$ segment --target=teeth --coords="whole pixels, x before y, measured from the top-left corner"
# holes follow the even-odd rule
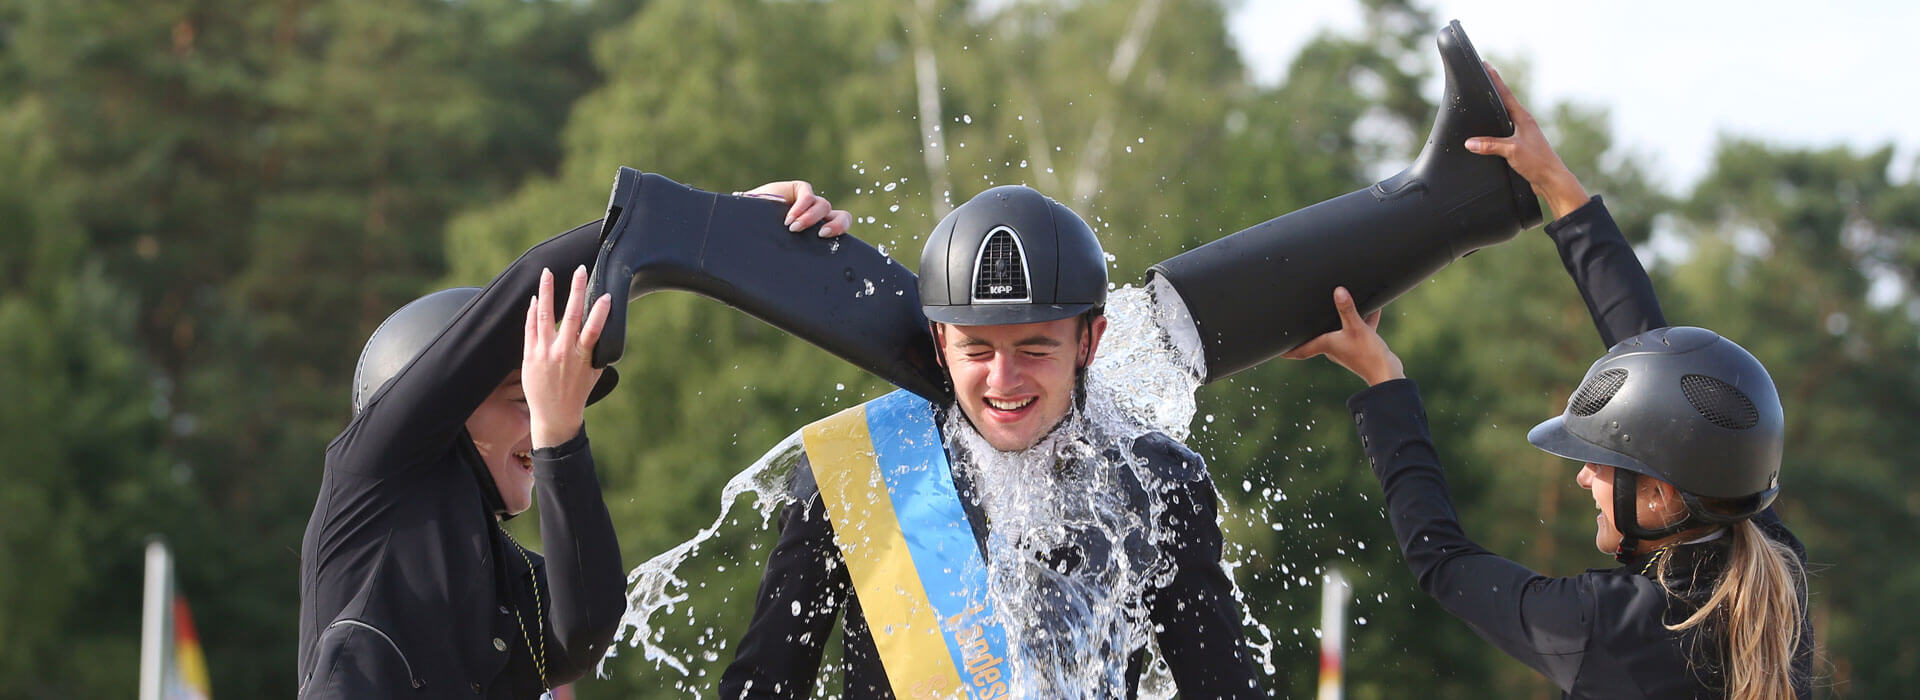
[[[1025,407],[1033,402],[1038,397],[1030,397],[1024,400],[1016,402],[1012,401],[1006,401],[989,398],[985,399],[989,405],[997,409],[1009,411],[1018,410]]]

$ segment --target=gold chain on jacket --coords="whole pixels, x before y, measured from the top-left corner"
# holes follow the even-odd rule
[[[544,611],[538,581],[538,577],[524,547],[520,545],[503,526],[499,525],[499,530],[517,550],[526,564],[536,603],[536,631],[541,631],[539,649],[535,650],[533,639],[535,635],[529,632],[522,619],[518,605],[514,605],[514,615],[525,640],[531,656],[533,656],[544,692],[552,693],[545,669]]]
[[[1640,571],[1641,575],[1651,577],[1649,572],[1653,571],[1654,568],[1674,545],[1672,542],[1655,550],[1649,558],[1647,562]]]

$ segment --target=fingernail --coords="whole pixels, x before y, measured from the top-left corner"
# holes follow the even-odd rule
[[[1467,149],[1476,151],[1482,148],[1484,143],[1482,139],[1478,138],[1470,138],[1465,142],[1465,146]]]
[[[831,237],[829,233],[825,227],[822,227],[817,234],[818,237],[823,239]]]
[[[805,228],[797,221],[793,221],[789,223],[788,228],[790,232],[797,232]]]

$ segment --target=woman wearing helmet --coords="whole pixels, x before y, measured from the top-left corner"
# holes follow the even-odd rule
[[[1597,506],[1596,545],[1623,565],[1570,577],[1548,577],[1486,551],[1465,536],[1453,510],[1416,388],[1376,330],[1378,314],[1361,319],[1345,289],[1334,291],[1343,326],[1287,354],[1298,360],[1324,354],[1371,385],[1348,400],[1365,449],[1388,499],[1391,519],[1407,562],[1424,590],[1490,642],[1550,678],[1570,697],[1809,697],[1813,639],[1807,615],[1803,547],[1769,507],[1777,492],[1784,420],[1775,389],[1762,364],[1733,342],[1701,328],[1667,327],[1645,272],[1598,197],[1589,197],[1497,74],[1493,77],[1516,126],[1513,137],[1469,139],[1469,151],[1503,157],[1530,182],[1558,218],[1546,227],[1610,349],[1586,374],[1563,414],[1532,429],[1527,439],[1547,452],[1585,462],[1575,481],[1591,492]]]
[[[589,357],[610,310],[605,295],[586,310],[587,269],[601,246],[598,222],[556,236],[530,249],[483,289],[469,287],[437,291],[400,308],[373,333],[357,364],[349,425],[328,447],[319,495],[302,543],[298,660],[301,698],[472,697],[531,698],[584,675],[606,653],[625,608],[624,574],[613,528],[600,491],[583,423],[584,406],[611,390],[616,375],[592,369]],[[823,235],[843,233],[850,220],[800,181],[767,184],[748,195],[791,201],[790,231],[820,224]],[[523,549],[498,524],[529,508],[537,496],[546,557]],[[557,290],[552,269],[573,273],[571,288]]]

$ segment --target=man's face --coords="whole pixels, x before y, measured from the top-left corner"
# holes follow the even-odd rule
[[[1094,318],[1085,334],[1080,332],[1081,320],[1077,317],[1039,323],[984,326],[935,325],[936,342],[952,377],[958,405],[989,444],[1002,451],[1021,451],[1033,445],[1067,415],[1073,404],[1076,370],[1091,360],[1106,326],[1106,318]]]
[[[509,513],[518,514],[531,506],[533,484],[529,409],[518,370],[514,370],[475,410],[466,421],[466,427],[496,486]]]

